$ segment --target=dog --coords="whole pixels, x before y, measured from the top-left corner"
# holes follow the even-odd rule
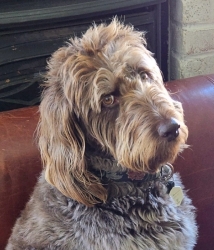
[[[72,38],[66,45],[55,52],[49,60],[47,74],[40,109],[41,118],[38,127],[39,143],[44,169],[30,199],[12,231],[6,250],[57,250],[141,250],[190,250],[195,246],[197,238],[197,226],[195,218],[195,209],[181,182],[179,174],[175,173],[171,164],[187,145],[188,130],[185,122],[181,103],[173,100],[165,88],[160,70],[151,53],[147,50],[144,33],[136,30],[130,25],[126,25],[114,18],[110,24],[93,25],[79,38]]]

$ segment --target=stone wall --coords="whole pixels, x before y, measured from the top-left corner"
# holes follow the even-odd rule
[[[179,79],[198,75],[214,73],[214,0],[169,0],[169,49],[169,79]]]

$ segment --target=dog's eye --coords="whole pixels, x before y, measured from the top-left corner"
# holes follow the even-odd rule
[[[144,80],[148,79],[148,76],[146,72],[142,71],[139,73],[142,80]]]
[[[115,102],[115,97],[112,95],[108,95],[104,97],[102,101],[103,105],[106,106],[110,106],[114,104]]]

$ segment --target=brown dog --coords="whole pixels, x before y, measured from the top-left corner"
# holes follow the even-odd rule
[[[132,26],[125,26],[115,19],[108,25],[94,25],[80,38],[71,39],[69,44],[55,52],[49,62],[47,80],[40,107],[41,119],[38,131],[41,154],[45,169],[30,200],[14,228],[6,250],[35,249],[121,250],[141,249],[146,250],[188,250],[193,249],[197,236],[194,209],[189,198],[181,191],[182,185],[178,175],[174,173],[170,164],[185,147],[188,131],[183,119],[183,112],[181,104],[171,99],[163,84],[160,71],[154,59],[146,48],[143,33],[134,31]]]

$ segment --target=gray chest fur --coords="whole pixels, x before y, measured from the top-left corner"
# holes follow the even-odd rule
[[[75,250],[120,250],[124,249],[131,250],[139,249],[146,250],[174,249],[179,250],[193,249],[197,231],[195,223],[194,213],[194,209],[189,198],[185,196],[180,207],[176,207],[167,193],[163,185],[156,185],[149,193],[141,187],[134,187],[130,184],[125,186],[129,191],[129,195],[121,195],[121,197],[111,198],[106,204],[102,204],[91,207],[87,207],[72,200],[64,196],[58,191],[47,183],[42,176],[26,208],[14,229],[18,231],[18,235],[23,242],[23,249],[48,249],[52,250],[57,249],[66,250],[70,249]],[[121,192],[125,185],[120,186],[112,186],[110,192]],[[176,185],[181,185],[178,175],[173,175]]]

